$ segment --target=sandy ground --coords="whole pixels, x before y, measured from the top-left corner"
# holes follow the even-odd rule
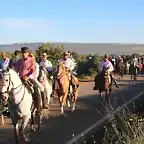
[[[60,113],[58,101],[54,99],[54,100],[51,101],[50,109],[49,118],[43,121],[42,126],[39,133],[35,136],[33,138],[33,144],[64,144],[74,136],[72,135],[76,135],[97,121],[102,117],[96,110],[96,108],[99,108],[100,101],[99,100],[98,92],[92,90],[94,83],[92,82],[88,82],[90,83],[82,83],[80,84],[79,93],[79,98],[77,103],[77,107],[75,112],[71,112],[71,110],[67,108],[66,109],[65,113],[65,117],[59,117]],[[138,81],[134,84],[127,75],[122,80],[118,81],[120,88],[115,90],[113,93],[113,97],[117,97],[118,101],[116,105],[118,106],[119,105],[123,103],[122,100],[121,96],[125,96],[124,97],[126,101],[130,99],[142,91],[144,91],[143,86],[144,77],[138,77]],[[14,136],[13,131],[10,120],[6,118],[5,121],[5,125],[0,125],[0,144],[14,144]]]

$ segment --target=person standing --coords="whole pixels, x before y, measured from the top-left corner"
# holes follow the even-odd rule
[[[1,69],[5,69],[9,66],[9,62],[10,60],[7,55],[6,53],[2,53],[1,55],[2,59],[1,64]]]
[[[15,70],[15,66],[18,60],[20,60],[21,56],[20,58],[20,54],[21,52],[17,50],[14,52],[14,57],[10,59],[9,64],[9,68],[11,68]]]

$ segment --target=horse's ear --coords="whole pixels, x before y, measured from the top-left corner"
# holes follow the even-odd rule
[[[9,72],[10,68],[8,66],[7,68],[7,72]]]
[[[4,69],[3,72],[4,73],[9,72],[9,67],[8,67]]]

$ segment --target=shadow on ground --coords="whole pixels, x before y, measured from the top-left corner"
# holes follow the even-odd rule
[[[67,108],[66,107],[65,116],[60,118],[59,113],[59,106],[52,106],[49,118],[44,120],[40,130],[38,133],[33,136],[33,144],[48,144],[46,143],[53,144],[64,144],[69,140],[97,121],[103,117],[98,113],[96,109],[100,109],[103,115],[103,109],[101,109],[100,104],[99,96],[97,95],[92,95],[90,96],[85,96],[85,98],[79,98],[78,101],[78,106],[75,112],[71,112],[71,110]],[[143,86],[142,84],[138,84],[135,86],[131,86],[124,90],[113,93],[113,95],[111,98],[111,100],[115,108],[116,108],[124,103],[124,100],[127,101],[131,99],[141,91],[143,90]],[[2,129],[1,127],[0,132],[0,144],[13,144],[14,142],[13,130],[11,129],[6,128]],[[122,97],[123,95],[124,99],[123,101]]]

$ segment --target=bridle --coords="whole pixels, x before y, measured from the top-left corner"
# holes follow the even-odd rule
[[[14,88],[13,89],[14,84],[12,80],[11,79],[10,74],[4,74],[6,75],[10,76],[9,77],[8,81],[9,80],[8,88],[7,86],[7,91],[1,92],[0,93],[1,95],[5,95],[6,94],[10,95],[12,92],[13,91],[19,88],[21,89],[16,93],[12,95],[14,96],[19,93],[22,89],[24,87],[24,91],[23,96],[19,103],[13,107],[15,107],[18,106],[22,101],[24,98],[25,93],[25,89],[24,85],[22,83],[18,86]],[[10,86],[12,83],[12,88],[10,91]],[[2,72],[1,74],[2,78],[3,78]],[[10,98],[13,99],[13,97]]]

